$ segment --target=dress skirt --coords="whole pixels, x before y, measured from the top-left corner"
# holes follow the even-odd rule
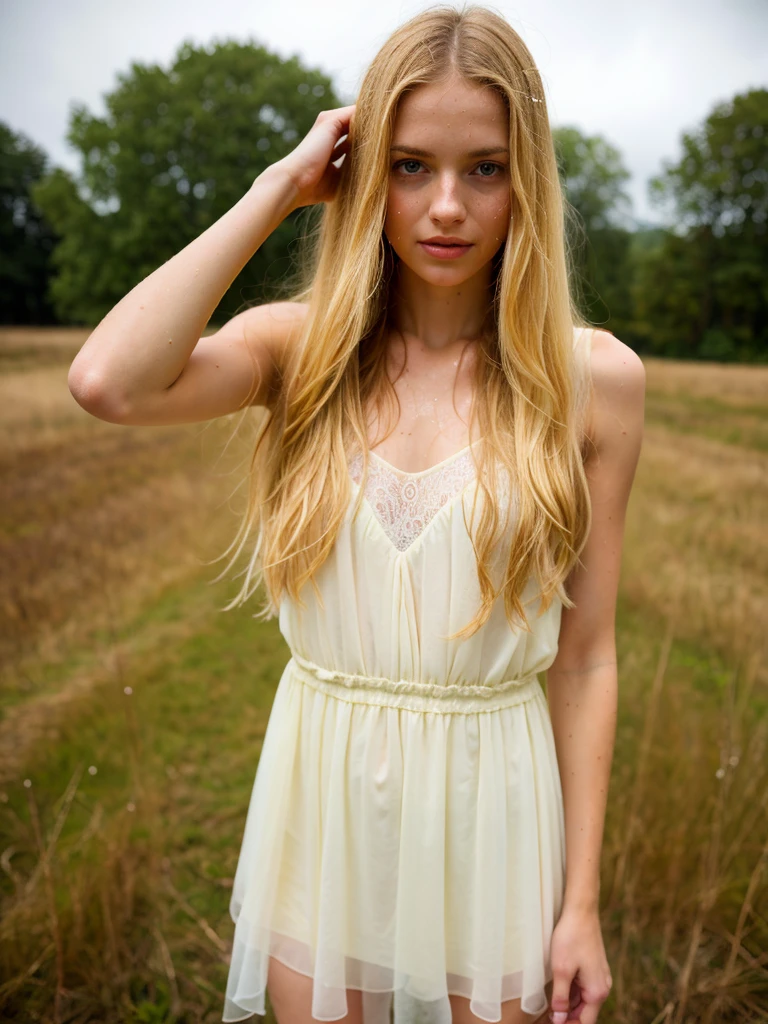
[[[520,997],[523,1011],[541,1014],[547,1006],[544,984],[552,978],[548,943],[563,900],[564,836],[560,782],[546,697],[536,677],[509,681],[507,686],[449,688],[332,673],[294,654],[286,666],[276,693],[255,780],[229,909],[236,925],[223,1019],[233,1023],[264,1012],[269,956],[314,979],[311,1012],[316,1020],[335,1021],[348,1014],[346,988],[362,989],[365,1024],[403,1024],[451,1024],[450,993],[468,998],[472,1012],[486,1021],[500,1021],[502,1001]]]

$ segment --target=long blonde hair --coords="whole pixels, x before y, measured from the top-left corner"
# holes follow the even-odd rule
[[[487,621],[497,596],[503,591],[507,619],[529,629],[521,595],[532,575],[538,580],[541,612],[558,596],[566,607],[574,607],[563,586],[584,545],[592,519],[584,465],[585,421],[590,382],[584,361],[573,343],[575,327],[589,327],[579,314],[569,284],[573,273],[565,237],[566,202],[562,193],[541,77],[524,42],[502,16],[484,7],[436,5],[399,26],[379,50],[362,80],[336,197],[322,207],[316,231],[307,240],[301,282],[290,297],[308,304],[301,334],[287,352],[279,397],[262,424],[252,457],[247,508],[238,535],[221,558],[237,548],[222,574],[234,563],[252,531],[256,537],[240,591],[224,610],[243,604],[263,581],[267,598],[255,618],[274,618],[284,593],[305,607],[299,591],[310,580],[321,601],[314,574],[330,553],[349,506],[351,489],[347,460],[351,446],[366,452],[356,513],[362,499],[368,469],[365,409],[394,393],[386,372],[386,337],[394,256],[383,230],[388,195],[389,151],[399,99],[413,88],[455,76],[497,90],[508,107],[512,218],[506,242],[495,258],[485,335],[479,341],[474,402],[481,434],[478,488],[484,495],[477,532],[472,534],[481,600],[476,617],[450,638],[468,638]],[[498,501],[500,474],[516,484],[515,527],[505,535],[509,545],[501,586],[495,586],[488,562],[505,525]]]

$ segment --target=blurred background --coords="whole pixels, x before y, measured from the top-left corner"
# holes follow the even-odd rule
[[[274,691],[289,652],[274,622],[255,621],[256,604],[224,613],[237,584],[215,580],[241,515],[257,417],[166,428],[125,427],[98,421],[78,407],[67,388],[67,368],[92,329],[123,295],[234,205],[263,169],[295,148],[322,109],[352,103],[369,60],[396,26],[428,4],[202,3],[7,0],[0,9],[0,896],[0,1017],[22,1021],[220,1021],[233,928],[227,907],[247,804]],[[568,228],[583,313],[640,353],[647,370],[646,438],[628,513],[617,624],[620,712],[604,846],[601,916],[615,985],[599,1019],[647,1024],[768,1021],[768,675],[765,662],[768,601],[768,6],[761,0],[625,3],[540,1],[494,4],[528,43],[542,75],[566,197],[576,213]],[[249,303],[271,301],[293,266],[312,211],[298,210],[265,241],[223,297],[206,335]]]
[[[59,6],[47,0],[10,1],[3,8],[0,41],[0,184],[3,204],[0,318],[4,324],[96,324],[124,293],[231,207],[266,166],[293,150],[321,109],[353,103],[365,68],[394,26],[419,9],[418,5],[379,3],[369,8],[340,0],[323,12],[307,3],[253,5],[227,0],[212,7],[198,0],[179,8],[145,0],[122,6],[82,0]],[[562,2],[503,4],[498,8],[524,37],[542,74],[567,198],[579,215],[572,237],[586,315],[644,353],[723,361],[764,361],[768,347],[763,281],[768,243],[765,172],[768,60],[768,8],[762,0],[638,5],[589,1],[574,8]],[[220,324],[246,301],[264,301],[290,265],[291,243],[300,229],[301,211],[296,211],[250,261],[212,318]]]

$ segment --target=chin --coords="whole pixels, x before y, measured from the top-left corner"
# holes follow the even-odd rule
[[[434,285],[455,287],[464,283],[474,276],[475,271],[459,270],[459,268],[453,268],[449,270],[435,270],[430,270],[420,275],[424,280]]]
[[[448,261],[441,265],[436,265],[425,260],[411,261],[398,254],[399,260],[413,274],[428,283],[439,285],[452,285],[460,284],[474,276],[480,268],[474,262],[471,266],[466,263],[462,266],[462,260]]]

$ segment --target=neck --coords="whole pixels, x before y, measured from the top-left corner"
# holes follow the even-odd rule
[[[491,268],[487,265],[471,278],[459,285],[447,287],[426,282],[400,261],[393,283],[392,308],[392,326],[403,335],[406,342],[417,340],[424,348],[435,351],[452,349],[458,344],[463,345],[480,337],[486,324],[491,304],[490,282]]]

